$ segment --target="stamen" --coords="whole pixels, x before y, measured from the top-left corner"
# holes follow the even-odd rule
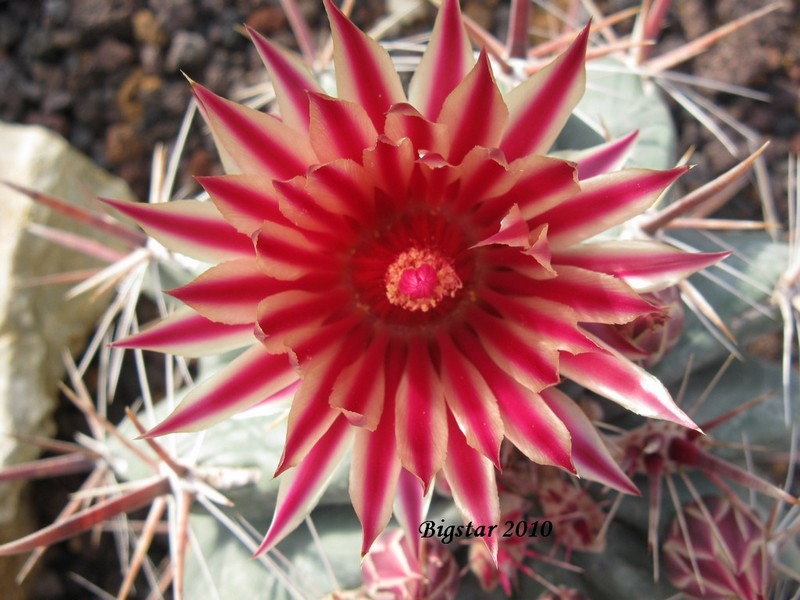
[[[444,297],[454,297],[456,292],[464,286],[454,268],[451,260],[434,250],[427,248],[412,248],[399,255],[387,270],[385,275],[386,295],[390,303],[408,310],[426,312],[438,305]]]

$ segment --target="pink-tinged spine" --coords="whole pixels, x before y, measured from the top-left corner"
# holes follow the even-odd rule
[[[532,218],[531,224],[548,224],[550,244],[554,251],[569,247],[620,224],[641,213],[654,204],[660,195],[679,177],[688,170],[688,167],[680,167],[660,172],[642,169],[629,169],[584,181],[580,192],[563,202]]]
[[[800,504],[800,499],[796,498],[779,487],[766,481],[735,465],[713,455],[705,451],[696,444],[686,439],[676,438],[671,441],[669,449],[669,457],[679,464],[693,467],[705,472],[725,478],[751,490],[764,494],[789,504]]]
[[[378,134],[367,112],[358,104],[344,100],[329,97],[323,94],[309,94],[310,115],[309,138],[318,158],[322,163],[342,158],[349,158],[360,162],[364,150],[373,146],[377,140]]]
[[[447,96],[453,91],[464,78],[472,66],[474,61],[470,41],[462,21],[458,0],[445,0],[438,13],[430,41],[418,67],[415,71],[409,86],[409,100],[427,119],[436,120]]]
[[[402,466],[417,476],[426,491],[432,482],[435,474],[441,469],[445,456],[447,444],[447,431],[446,408],[441,385],[433,368],[427,345],[421,339],[413,339],[409,345],[407,364],[400,380],[397,397],[396,416],[396,434],[398,442],[398,452]]]
[[[309,165],[318,162],[306,136],[300,134],[272,116],[222,98],[200,85],[193,82],[192,89],[201,111],[212,132],[218,147],[222,149],[241,171],[261,173],[273,179],[288,179],[304,173]]]
[[[318,502],[333,475],[352,439],[353,429],[343,417],[339,417],[308,452],[300,464],[282,477],[279,488],[277,504],[271,525],[264,539],[254,555],[257,556],[269,550],[296,528],[311,511]]]
[[[443,469],[455,502],[465,522],[472,522],[478,524],[497,524],[500,520],[499,500],[494,466],[490,460],[469,445],[452,415],[448,411],[448,433],[447,456]],[[497,564],[498,536],[486,536],[481,539],[486,545],[493,559]]]
[[[496,147],[508,116],[508,110],[493,77],[486,53],[482,52],[475,66],[446,99],[437,121],[447,126],[450,136],[450,147],[447,156],[449,163],[459,164],[470,150],[477,146]]]
[[[234,360],[220,372],[192,389],[173,412],[157,426],[147,432],[146,437],[153,437],[176,432],[198,431],[206,428],[244,410],[267,400],[295,382],[299,377],[286,354],[279,355],[269,354],[261,345],[255,345]]]
[[[703,253],[687,253],[659,243],[647,241],[615,242],[592,243],[567,249],[556,256],[555,263],[563,265],[569,265],[617,276],[638,292],[657,291],[676,284],[693,273],[710,266],[729,256],[731,252]]]
[[[570,158],[576,162],[580,179],[584,180],[599,175],[618,170],[624,165],[638,137],[638,129],[620,138],[580,152]]]
[[[94,505],[81,511],[62,521],[58,521],[41,530],[19,539],[0,546],[0,556],[6,556],[28,552],[41,547],[46,547],[69,538],[79,533],[87,531],[93,527],[125,513],[129,513],[151,504],[157,497],[170,493],[170,481],[165,477],[161,477],[152,482],[109,499],[98,502]]]
[[[255,342],[252,323],[229,325],[211,321],[189,309],[181,309],[173,314],[139,332],[114,342],[111,346],[121,348],[136,348],[184,356],[192,358],[226,352]]]
[[[556,388],[549,388],[541,392],[541,397],[548,406],[564,424],[570,433],[572,460],[578,475],[628,494],[640,495],[639,490],[625,474],[610,454],[595,427],[579,406],[565,394]]]
[[[134,220],[150,235],[169,249],[206,262],[218,262],[230,259],[252,256],[253,252],[252,240],[240,233],[224,220],[213,204],[186,200],[179,200],[156,204],[135,203],[108,199],[101,200]]]
[[[392,105],[406,100],[401,83],[391,59],[386,51],[375,41],[359,30],[336,6],[332,0],[323,0],[329,18],[334,42],[334,58],[338,97],[357,103],[364,107],[369,115],[376,129],[380,131],[383,124],[385,114]]]
[[[590,29],[588,24],[564,53],[525,82],[510,92],[507,97],[509,117],[504,136],[500,146],[510,161],[528,154],[542,154],[547,152],[583,94],[585,86],[585,59]]]
[[[619,404],[632,412],[647,417],[667,420],[692,429],[698,429],[697,425],[677,406],[664,386],[658,379],[611,349],[601,352],[576,355],[562,354],[560,358],[560,369],[562,374],[582,386]]]
[[[307,132],[309,127],[309,113],[308,92],[322,92],[321,87],[299,57],[274,44],[259,34],[249,26],[245,26],[268,72],[274,88],[282,119],[288,126],[302,133]]]

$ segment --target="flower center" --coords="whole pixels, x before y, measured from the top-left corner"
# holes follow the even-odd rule
[[[427,248],[412,248],[400,254],[388,268],[385,275],[386,296],[390,303],[410,311],[419,311],[426,312],[437,305],[445,297],[454,297],[456,293],[463,285],[454,268],[452,262],[437,251]]]

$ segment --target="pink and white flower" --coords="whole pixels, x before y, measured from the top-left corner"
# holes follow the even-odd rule
[[[575,403],[553,388],[565,377],[640,414],[695,428],[659,381],[582,328],[582,324],[622,324],[659,310],[639,294],[661,289],[719,260],[723,254],[687,254],[653,242],[592,242],[592,237],[644,211],[686,170],[628,169],[602,175],[602,166],[616,163],[629,142],[606,145],[575,163],[545,155],[583,93],[588,26],[562,55],[503,98],[484,51],[475,59],[455,0],[444,1],[429,46],[405,93],[388,53],[349,21],[330,0],[325,0],[333,34],[337,97],[326,95],[300,59],[250,31],[275,87],[280,118],[230,102],[195,83],[192,90],[231,174],[200,179],[213,202],[184,201],[148,206],[109,201],[170,249],[217,265],[170,293],[189,307],[118,345],[193,355],[250,346],[220,374],[199,386],[149,435],[198,430],[254,405],[272,403],[292,393],[285,450],[275,475],[282,474],[277,510],[260,550],[269,549],[294,528],[313,507],[346,449],[353,445],[350,497],[363,527],[363,554],[386,526],[401,473],[412,474],[422,494],[441,471],[465,520],[496,524],[500,515],[495,474],[504,437],[537,463],[561,467],[628,491],[635,490],[607,454]],[[487,537],[488,550],[496,557],[496,540]]]

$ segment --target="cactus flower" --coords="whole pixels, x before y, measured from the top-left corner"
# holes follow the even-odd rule
[[[769,561],[764,526],[756,515],[745,505],[738,500],[733,502],[723,497],[715,496],[702,498],[702,503],[694,502],[683,507],[685,523],[681,524],[677,518],[671,522],[663,547],[666,571],[671,582],[688,598],[739,598],[743,600],[762,600],[766,598],[769,581]]]
[[[278,505],[261,550],[267,550],[291,531],[313,507],[347,448],[353,447],[349,495],[363,527],[363,555],[387,524],[401,471],[415,476],[422,494],[441,471],[466,521],[495,524],[500,516],[495,475],[501,443],[506,438],[531,460],[589,476],[630,491],[630,482],[604,457],[590,423],[576,415],[577,405],[552,388],[565,377],[642,415],[695,427],[658,380],[582,328],[581,324],[623,324],[660,310],[640,295],[663,288],[719,260],[722,254],[688,254],[653,242],[597,242],[592,237],[645,211],[686,169],[597,171],[597,163],[613,163],[627,143],[606,145],[574,162],[545,155],[583,93],[589,28],[583,29],[566,51],[504,97],[495,81],[487,52],[474,55],[455,0],[444,0],[430,43],[405,92],[389,54],[325,0],[333,35],[337,97],[327,96],[299,58],[250,31],[274,86],[280,118],[233,103],[194,83],[193,92],[229,174],[199,179],[212,202],[185,200],[147,206],[108,201],[169,249],[214,264],[195,280],[169,293],[189,307],[117,344],[194,356],[240,347],[249,347],[217,376],[199,385],[150,435],[199,430],[254,405],[290,401]],[[496,539],[486,538],[490,552],[496,557]]]

